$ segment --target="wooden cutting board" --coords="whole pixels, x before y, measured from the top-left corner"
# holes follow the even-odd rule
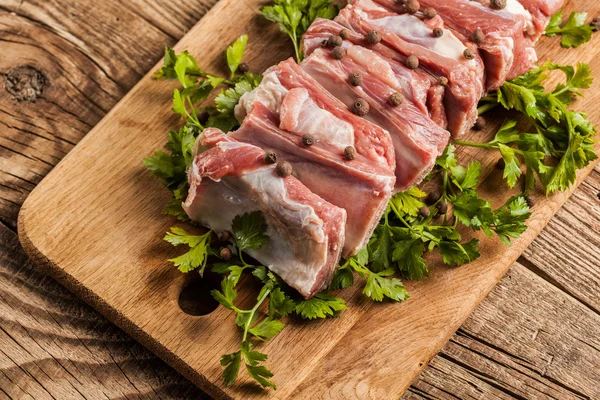
[[[267,364],[274,372],[278,391],[260,391],[245,378],[229,389],[222,384],[219,356],[236,350],[241,340],[231,312],[220,307],[205,316],[190,316],[180,309],[179,296],[189,279],[165,261],[180,252],[160,239],[174,221],[160,213],[170,194],[143,167],[141,160],[164,144],[167,131],[181,123],[170,111],[173,82],[152,81],[153,70],[99,123],[29,196],[19,215],[19,234],[24,248],[36,262],[54,277],[214,397],[221,398],[361,398],[385,399],[398,398],[547,223],[572,192],[546,197],[541,190],[535,196],[535,205],[528,231],[509,248],[495,239],[482,239],[480,260],[459,268],[433,267],[431,276],[419,282],[406,282],[412,297],[407,302],[376,304],[363,300],[360,284],[342,292],[350,307],[339,319],[312,322],[291,321],[280,335],[259,347],[270,356]],[[256,73],[293,54],[287,38],[258,15],[259,0],[221,0],[177,45],[178,52],[188,48],[205,70],[219,72],[226,70],[222,50],[243,32],[249,34],[250,40],[245,59]],[[544,38],[538,47],[539,59],[571,64],[581,61],[590,64],[596,78],[600,77],[600,51],[597,38],[577,49],[560,49],[559,39]],[[498,155],[469,147],[460,151],[463,160],[477,159],[483,162],[486,178],[481,190],[498,206],[508,194],[494,165]],[[600,122],[598,82],[574,107],[587,111],[593,123]],[[593,16],[600,13],[600,4],[593,0],[570,1],[565,11],[586,10]],[[481,141],[492,136],[493,125],[485,132],[474,133],[471,138]],[[252,286],[241,293],[250,298],[256,294]],[[591,166],[579,174],[578,184],[591,170]]]

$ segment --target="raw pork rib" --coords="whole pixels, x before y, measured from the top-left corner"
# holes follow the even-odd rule
[[[317,139],[313,146],[302,145],[302,133],[284,131],[277,126],[278,118],[260,102],[256,102],[239,129],[227,135],[241,142],[251,143],[262,148],[275,151],[278,159],[290,162],[293,166],[294,174],[300,181],[316,194],[333,204],[346,210],[348,217],[346,224],[343,257],[352,256],[365,247],[392,194],[395,180],[392,170],[385,168],[379,168],[359,153],[354,160],[345,160],[342,147]],[[291,89],[289,96],[293,96],[302,89]]]
[[[449,83],[444,102],[448,121],[448,130],[455,136],[459,136],[469,130],[477,117],[477,104],[484,90],[484,70],[482,61],[477,54],[476,48],[472,60],[465,59],[463,52],[472,44],[462,42],[451,31],[443,28],[443,21],[438,17],[424,21],[414,15],[391,12],[369,0],[355,0],[343,9],[334,20],[364,36],[371,30],[380,31],[382,39],[381,43],[393,49],[400,56],[396,59],[403,63],[410,54],[418,57],[420,66],[434,76],[447,78]],[[437,27],[444,29],[441,38],[434,38],[432,30]]]
[[[246,249],[247,253],[276,273],[306,298],[310,298],[328,285],[338,263],[343,242],[346,213],[343,209],[332,205],[313,193],[293,176],[282,178],[275,173],[275,165],[267,165],[264,160],[264,151],[257,147],[234,141],[217,129],[207,128],[198,139],[197,148],[207,150],[197,155],[188,174],[190,187],[184,208],[190,218],[216,231],[231,231],[231,224],[235,216],[258,210],[262,211],[268,227],[269,242],[260,249]]]
[[[348,111],[345,105],[334,98],[292,60],[287,60],[267,71],[260,86],[241,98],[236,111],[238,118],[245,117],[240,128],[228,135],[237,140],[275,151],[279,160],[290,162],[298,179],[312,191],[334,205],[344,208],[348,215],[343,256],[347,258],[365,247],[393,192],[395,181],[394,169],[395,163],[393,144],[387,132]],[[347,146],[353,146],[358,153],[353,160],[344,159],[344,151]],[[307,146],[302,143],[303,134],[312,134],[315,140],[313,145]]]
[[[507,7],[503,10],[494,10],[487,4],[483,4],[486,0],[477,1],[469,0],[420,0],[421,8],[429,7],[434,8],[444,21],[445,25],[464,38],[470,39],[475,29],[481,29],[485,35],[485,39],[479,46],[486,70],[486,89],[491,90],[496,89],[507,79],[511,79],[523,73],[532,67],[537,59],[532,46],[532,38],[537,34],[530,15],[517,0],[507,0]],[[398,12],[402,12],[404,8],[394,0],[374,0],[389,9]]]
[[[446,128],[447,122],[443,102],[444,88],[436,78],[421,69],[410,70],[402,63],[395,60],[397,53],[384,45],[379,44],[375,45],[369,44],[364,36],[353,31],[347,30],[348,39],[341,45],[347,47],[349,43],[366,47],[382,56],[389,64],[395,74],[403,81],[407,82],[406,93],[413,102],[429,114],[430,118],[441,127]],[[322,43],[332,35],[337,35],[345,27],[334,21],[317,18],[303,36],[303,51],[306,56],[310,55],[314,50],[320,48]]]
[[[383,168],[395,169],[396,164],[392,142],[387,132],[383,129],[349,112],[347,107],[326,90],[290,58],[267,70],[264,75],[261,85],[253,91],[243,95],[235,110],[236,118],[241,122],[245,115],[250,112],[255,101],[259,101],[282,119],[280,128],[302,134],[310,133],[320,139],[344,148],[349,145],[354,146],[357,152]],[[288,91],[294,89],[303,89],[300,96],[287,97]],[[298,100],[302,104],[293,104]]]
[[[388,130],[393,140],[396,154],[396,190],[404,190],[419,182],[430,170],[439,154],[443,151],[449,139],[449,134],[430,119],[427,114],[410,100],[410,94],[405,94],[406,98],[399,107],[390,106],[388,99],[393,92],[407,93],[404,88],[408,85],[395,75],[386,61],[373,52],[363,47],[350,45],[347,49],[347,55],[340,60],[335,60],[328,49],[316,49],[302,64],[302,68],[311,75],[330,92],[349,107],[359,98],[363,98],[371,107],[365,118]],[[348,81],[348,75],[352,72],[360,72],[364,82],[358,86],[352,86]]]

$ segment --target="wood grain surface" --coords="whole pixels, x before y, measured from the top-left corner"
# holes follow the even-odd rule
[[[416,398],[479,398],[598,397],[593,366],[598,359],[598,344],[589,339],[598,336],[598,279],[597,275],[598,209],[599,174],[595,172],[549,225],[550,234],[544,232],[510,273],[435,359],[405,396]],[[199,394],[190,390],[189,385],[119,331],[39,272],[33,270],[17,246],[14,233],[4,227],[0,244],[3,285],[0,289],[2,340],[0,387],[6,395],[16,398],[31,394],[35,397],[61,398],[64,393],[76,394],[68,385],[79,381],[85,398],[152,397],[145,389],[151,388],[161,397],[196,398]],[[8,228],[14,228],[15,218],[10,213],[18,208],[26,194],[64,153],[59,153],[60,147],[52,143],[63,132],[53,124],[69,117],[57,114],[47,120],[44,110],[59,102],[80,106],[99,89],[91,68],[80,75],[87,92],[78,91],[68,102],[59,92],[43,92],[36,102],[26,100],[17,101],[13,93],[0,96],[2,111],[0,121],[8,127],[0,132],[0,149],[7,154],[0,165],[1,199],[10,198],[15,206],[0,206],[2,218]],[[48,58],[58,57],[54,64],[68,63],[72,57],[53,53],[30,58],[27,64],[4,65],[27,53],[28,43],[18,43],[12,49],[15,56],[0,60],[0,67],[6,83],[11,72],[18,67],[33,67],[47,78],[53,72],[58,80],[66,72],[54,71]],[[45,13],[51,14],[54,7],[64,13],[79,11],[51,2],[28,9],[25,20],[47,21],[46,36],[73,37],[75,33],[66,34],[60,18],[51,19]],[[24,159],[4,162],[19,153],[34,165],[42,157],[37,149],[43,149],[50,156],[47,170],[33,175],[29,187],[18,179],[29,170],[23,167]],[[46,132],[51,146],[38,143],[38,147],[17,147],[17,139]],[[22,11],[17,3],[1,3],[0,21],[15,21]],[[143,67],[143,71],[159,58],[162,45],[173,41],[165,34],[160,45],[148,42],[148,49],[157,53]],[[140,37],[123,39],[111,32],[109,40],[144,44],[144,30],[135,32]],[[144,18],[166,30],[161,21],[177,21],[158,12]],[[29,33],[24,27],[15,26],[11,43],[22,41]],[[79,40],[74,46],[79,52],[91,51],[92,45]],[[106,16],[83,12],[81,18],[115,18],[108,10]],[[77,351],[82,345],[77,341],[64,339],[79,336],[92,351]],[[25,132],[21,131],[9,112],[24,120]],[[166,13],[175,11],[154,3],[152,8]],[[184,9],[188,14],[201,13],[197,5]],[[125,91],[137,80],[135,76],[123,85]],[[556,329],[564,321],[575,329]],[[5,47],[5,32],[3,23],[0,39]],[[172,394],[161,387],[179,387]],[[33,131],[31,126],[44,126],[45,131]],[[62,371],[62,365],[67,365],[72,376]],[[36,344],[48,352],[32,350]],[[80,128],[79,138],[88,130]],[[23,10],[33,3],[23,2]],[[114,378],[119,385],[108,384]],[[553,47],[557,41],[546,41]],[[45,84],[51,86],[53,81],[48,79]],[[543,239],[543,246],[534,247]],[[55,362],[44,362],[52,357]],[[87,357],[91,353],[99,357]]]

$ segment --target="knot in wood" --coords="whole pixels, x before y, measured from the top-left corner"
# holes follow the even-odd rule
[[[5,84],[5,90],[12,95],[14,99],[20,102],[30,102],[34,101],[42,95],[44,88],[47,84],[47,80],[43,73],[31,66],[20,66],[13,69],[7,74]]]

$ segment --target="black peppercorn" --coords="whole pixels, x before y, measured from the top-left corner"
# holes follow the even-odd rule
[[[378,31],[372,30],[367,33],[367,40],[371,45],[378,44],[381,40],[381,35]]]
[[[432,8],[428,7],[424,9],[422,11],[425,18],[428,19],[434,18],[437,14],[436,10]]]
[[[201,111],[198,115],[198,122],[200,122],[200,124],[204,125],[207,123],[210,116],[210,114],[206,111]]]
[[[437,27],[433,29],[433,33],[432,31],[434,37],[438,38],[442,36],[443,36],[443,29],[439,27]]]
[[[346,159],[351,160],[355,159],[356,155],[356,151],[354,147],[352,146],[347,146],[344,150],[344,155]]]
[[[285,161],[280,161],[282,162],[277,163],[276,170],[277,174],[281,177],[286,177],[291,175],[293,171],[291,164]]]
[[[426,218],[430,216],[431,213],[429,208],[426,206],[424,206],[419,209],[419,213],[422,214],[420,215]]]
[[[350,72],[348,79],[349,79],[349,83],[353,86],[358,86],[362,84],[363,80],[362,75],[358,72],[352,72],[351,74]]]
[[[219,241],[223,242],[227,242],[230,238],[230,233],[227,231],[217,232],[217,236],[219,240]]]
[[[406,10],[408,13],[413,14],[419,11],[420,7],[420,5],[418,1],[416,0],[407,0],[405,4]]]
[[[438,78],[438,81],[439,85],[443,86],[447,86],[448,84],[448,79],[446,77],[442,76]]]
[[[320,47],[324,48],[328,47],[328,41],[329,40],[325,39],[321,41],[320,46]]]
[[[269,164],[273,164],[277,162],[277,158],[276,153],[271,151],[267,151],[266,153],[265,151],[265,158],[264,156],[265,163]]]
[[[349,30],[344,28],[340,30],[339,35],[343,40],[348,40],[349,36],[350,36],[350,32]]]
[[[358,98],[351,106],[351,111],[355,114],[359,116],[365,116],[369,111],[370,107],[367,101],[361,98]]]
[[[440,190],[436,188],[429,192],[425,200],[425,203],[429,205],[432,205],[438,201],[441,197],[441,195],[442,195]]]
[[[225,247],[220,250],[220,254],[219,254],[222,259],[227,261],[232,259],[232,253],[230,249],[226,247]]]
[[[328,39],[328,46],[331,47],[341,46],[343,41],[342,39],[343,38],[338,35],[331,35]]]
[[[479,44],[483,42],[485,38],[485,35],[482,30],[478,28],[474,31],[473,31],[471,35],[471,39],[474,43]]]
[[[594,17],[590,23],[590,25],[596,29],[596,30],[600,30],[600,17]]]
[[[526,195],[525,194],[524,199],[530,209],[534,207],[535,204],[533,200],[530,196]]]
[[[485,128],[487,123],[484,117],[480,116],[478,116],[473,127],[473,129],[477,130],[481,130]]]
[[[490,3],[490,7],[493,9],[497,10],[501,10],[505,8],[507,4],[507,1],[505,0],[491,0]]]
[[[446,214],[448,210],[448,205],[446,201],[442,200],[437,205],[438,210],[440,213],[441,214]]]
[[[315,139],[314,135],[307,133],[302,136],[302,141],[303,145],[308,146],[314,145]]]
[[[463,54],[466,59],[470,60],[474,59],[475,56],[471,49],[468,48],[464,50]]]
[[[406,66],[411,69],[417,69],[419,66],[419,60],[417,56],[413,55],[410,56],[406,58]]]
[[[397,106],[401,105],[404,100],[404,96],[400,93],[399,92],[395,92],[389,97],[388,101],[391,105],[396,107]]]
[[[249,72],[249,65],[246,63],[242,63],[238,65],[238,70],[240,73],[244,73]]]
[[[332,57],[337,60],[341,60],[345,55],[346,53],[345,49],[340,46],[335,46],[337,47],[334,47],[331,53]]]

